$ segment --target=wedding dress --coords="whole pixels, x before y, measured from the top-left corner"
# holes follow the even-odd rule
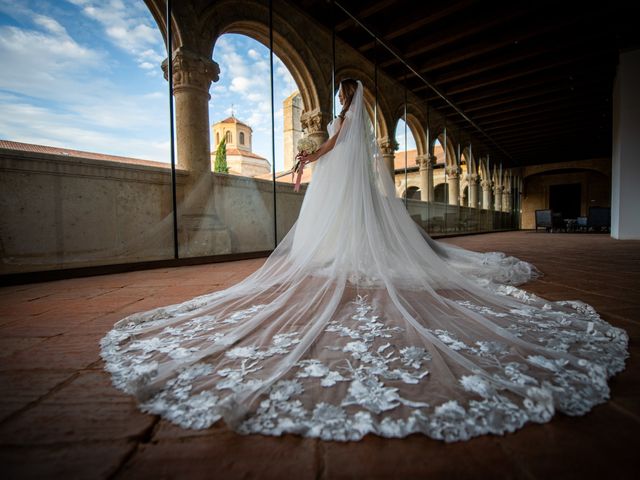
[[[394,187],[375,140],[363,102],[363,84],[359,84],[333,149],[311,164],[314,172],[296,223],[258,270],[230,288],[122,318],[101,341],[101,356],[116,388],[137,397],[141,411],[157,414],[184,428],[204,429],[221,420],[237,432],[276,435],[290,433],[330,440],[351,441],[370,433],[386,437],[403,437],[416,432],[447,441],[465,440],[480,434],[512,432],[528,422],[548,422],[556,411],[580,416],[609,398],[608,377],[624,369],[628,343],[628,333],[603,321],[590,305],[577,301],[549,301],[515,287],[537,275],[532,265],[498,253],[482,254],[434,242],[410,217],[401,199],[395,198]],[[329,125],[330,135],[338,130],[336,120]]]

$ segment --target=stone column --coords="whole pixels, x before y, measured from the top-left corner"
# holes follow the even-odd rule
[[[450,166],[452,165],[446,167],[447,176],[448,192],[449,197],[448,202],[451,205],[460,205],[459,193],[460,189],[460,183],[459,179],[460,175],[460,168],[457,166]]]
[[[328,138],[328,133],[326,129],[328,123],[327,120],[328,116],[322,113],[319,108],[311,111],[304,111],[301,115],[300,119],[301,125],[306,136],[314,140],[318,146],[325,142]]]
[[[478,186],[480,178],[478,174],[471,174],[469,180],[469,203],[472,208],[479,208],[479,193]]]
[[[483,194],[482,209],[492,210],[492,182],[484,179],[481,181],[481,185]]]
[[[396,140],[386,138],[378,142],[382,153],[383,159],[390,173],[391,177],[395,182],[395,174],[394,172],[395,168],[394,166],[395,152],[398,146]]]
[[[429,154],[424,154],[416,157],[416,164],[419,165],[421,200],[432,202],[434,198],[433,173],[434,156]]]
[[[502,209],[502,198],[503,186],[499,185],[495,185],[494,188],[494,199],[495,203],[494,210],[499,211],[503,210]]]
[[[177,149],[177,158],[178,166],[189,171],[191,180],[196,180],[203,174],[211,171],[211,160],[208,107],[210,98],[209,89],[212,81],[217,81],[219,77],[219,67],[217,63],[210,59],[180,47],[173,54],[172,60],[175,107]],[[166,58],[161,65],[166,79],[168,79],[168,66]]]
[[[209,58],[181,47],[173,52],[172,60],[175,112],[177,165],[189,172],[188,184],[185,186],[183,198],[178,201],[179,256],[184,257],[231,253],[231,233],[223,220],[224,216],[218,213],[215,204],[213,192],[208,106],[210,98],[209,89],[212,81],[217,81],[219,77],[219,65]],[[168,61],[166,58],[162,65],[166,80],[168,78]]]
[[[511,212],[511,208],[512,208],[511,204],[512,202],[511,195],[512,193],[510,189],[505,189],[502,196],[502,211],[507,212]]]

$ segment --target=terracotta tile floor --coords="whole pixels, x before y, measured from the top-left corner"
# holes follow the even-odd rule
[[[416,434],[406,439],[390,440],[369,436],[357,443],[333,443],[287,435],[281,438],[237,435],[219,424],[205,431],[185,431],[157,418],[138,412],[132,399],[114,390],[99,358],[98,341],[115,321],[129,313],[181,301],[231,285],[260,266],[264,259],[127,273],[0,288],[0,471],[3,478],[171,478],[190,479],[277,478],[281,479],[334,478],[629,478],[640,469],[640,346],[640,242],[614,240],[605,235],[512,232],[452,238],[443,241],[478,250],[500,250],[533,262],[546,274],[525,288],[553,300],[580,299],[592,304],[608,322],[626,329],[631,337],[631,354],[626,370],[611,380],[612,399],[580,418],[558,414],[549,424],[531,425],[505,437],[487,436],[448,445]]]

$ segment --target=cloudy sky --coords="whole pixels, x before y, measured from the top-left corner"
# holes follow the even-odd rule
[[[168,87],[159,65],[166,55],[160,33],[143,0],[22,0],[0,0],[0,101],[0,139],[48,145],[169,162]],[[235,116],[254,129],[253,151],[271,160],[271,106],[269,79],[269,50],[258,42],[245,36],[226,34],[215,45],[213,58],[221,67],[220,80],[211,86],[210,118],[211,124],[229,115],[233,104]],[[274,55],[274,79],[277,170],[282,170],[282,101],[297,88],[286,67]],[[400,123],[397,138],[402,150],[404,126]],[[410,135],[409,148],[414,144]]]

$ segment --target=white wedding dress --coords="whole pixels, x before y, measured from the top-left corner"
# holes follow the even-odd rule
[[[395,198],[393,181],[383,162],[364,107],[360,81],[334,148],[313,164],[313,178],[307,190],[297,221],[261,268],[234,286],[177,304],[134,314],[120,320],[101,341],[101,353],[116,388],[136,396],[142,411],[157,414],[184,428],[204,429],[221,420],[237,432],[276,435],[290,433],[330,440],[359,440],[369,432],[386,437],[403,437],[416,432],[447,441],[465,440],[481,434],[512,432],[528,422],[548,422],[556,411],[579,416],[609,398],[608,377],[624,369],[628,343],[626,332],[603,321],[591,307],[579,301],[550,302],[515,287],[537,275],[532,265],[498,253],[482,254],[434,242],[412,221],[401,199]],[[330,135],[338,129],[335,121],[328,126]]]

